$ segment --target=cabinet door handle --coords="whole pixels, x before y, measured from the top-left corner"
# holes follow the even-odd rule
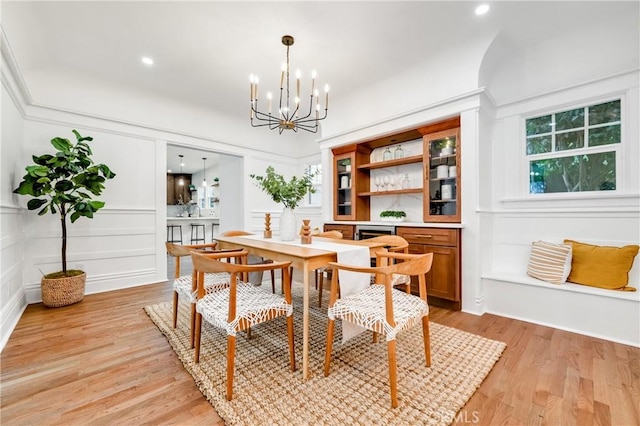
[[[414,235],[408,235],[409,237],[422,238],[433,238],[433,235],[429,234],[416,234]]]

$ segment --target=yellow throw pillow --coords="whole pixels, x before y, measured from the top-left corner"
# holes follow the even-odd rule
[[[567,281],[578,284],[609,289],[621,289],[629,291],[635,291],[634,287],[626,287],[628,283],[628,274],[633,265],[634,259],[639,250],[639,245],[630,245],[622,247],[601,246],[582,243],[565,238],[564,243],[572,245],[572,268]]]

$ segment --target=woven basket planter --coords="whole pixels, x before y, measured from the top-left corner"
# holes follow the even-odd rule
[[[70,305],[81,301],[84,295],[86,278],[86,273],[83,272],[82,274],[70,277],[54,278],[49,278],[43,277],[41,283],[42,303],[48,307],[60,307]]]

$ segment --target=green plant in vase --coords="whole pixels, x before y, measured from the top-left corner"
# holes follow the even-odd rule
[[[307,193],[315,193],[316,189],[313,185],[313,177],[318,173],[308,171],[301,177],[293,176],[290,180],[286,180],[283,175],[277,173],[272,166],[268,166],[264,176],[252,174],[250,175],[256,185],[264,192],[270,195],[273,201],[280,204],[283,204],[284,208],[280,223],[280,238],[284,241],[290,241],[294,239],[296,235],[296,227],[295,218],[293,211],[303,199]]]

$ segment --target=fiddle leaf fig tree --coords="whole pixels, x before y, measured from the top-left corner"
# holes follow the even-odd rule
[[[34,197],[29,200],[27,206],[28,210],[38,210],[39,217],[48,213],[59,215],[62,229],[62,276],[67,276],[67,216],[70,215],[71,224],[81,217],[93,218],[94,213],[106,205],[103,201],[96,200],[92,197],[101,195],[106,180],[114,178],[115,174],[105,164],[95,164],[91,158],[93,153],[89,145],[93,138],[88,136],[82,137],[77,130],[73,130],[76,139],[73,143],[69,139],[58,137],[52,138],[51,143],[56,150],[55,154],[46,154],[32,157],[34,164],[26,167],[26,174],[13,193]]]

